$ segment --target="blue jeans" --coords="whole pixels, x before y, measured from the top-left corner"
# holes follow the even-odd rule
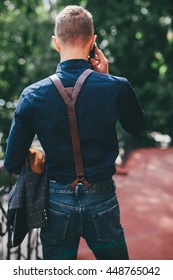
[[[96,190],[89,192],[87,187],[84,185],[77,185],[74,190],[70,190],[69,185],[62,185],[56,182],[50,181],[49,188],[49,200],[48,223],[48,227],[41,229],[41,240],[43,248],[43,259],[60,260],[72,260],[77,259],[77,254],[79,242],[81,236],[85,239],[89,247],[93,252],[96,258],[100,260],[128,260],[128,254],[123,229],[120,223],[120,215],[119,206],[115,192],[115,185],[111,180],[112,188],[111,188],[105,192],[100,192]]]

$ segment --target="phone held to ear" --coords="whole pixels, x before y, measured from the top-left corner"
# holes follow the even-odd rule
[[[90,58],[94,58],[95,56],[96,48],[96,44],[95,42],[92,50],[91,50],[89,54]]]

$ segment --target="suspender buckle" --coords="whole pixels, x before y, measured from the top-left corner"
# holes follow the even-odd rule
[[[78,186],[81,187],[79,186],[84,185],[88,187],[91,192],[93,189],[92,185],[84,178],[86,177],[78,177],[71,183],[71,187],[72,189]]]

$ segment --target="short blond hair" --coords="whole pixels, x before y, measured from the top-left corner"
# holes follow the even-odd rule
[[[74,44],[79,42],[79,40],[85,43],[87,43],[94,34],[94,30],[93,21],[91,13],[82,7],[81,6],[73,5],[69,5],[64,8],[57,16],[55,22],[55,35],[61,40],[65,43],[70,43]]]

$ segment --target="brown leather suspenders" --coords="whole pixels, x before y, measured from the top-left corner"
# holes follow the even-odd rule
[[[67,111],[69,119],[70,129],[72,141],[72,142],[75,164],[77,178],[71,183],[71,187],[74,188],[78,183],[82,183],[86,185],[87,187],[92,188],[89,182],[85,179],[83,165],[81,153],[80,143],[78,130],[76,116],[75,104],[78,97],[80,91],[86,79],[93,71],[94,70],[88,69],[87,69],[80,75],[76,82],[74,87],[68,88],[64,88],[63,84],[59,78],[56,74],[52,75],[49,77],[52,81],[56,87],[67,107]]]

